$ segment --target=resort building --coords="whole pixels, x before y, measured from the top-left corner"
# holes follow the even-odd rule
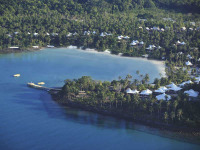
[[[102,37],[106,36],[103,32],[99,35]]]
[[[38,46],[31,46],[36,49],[40,47]]]
[[[169,85],[166,86],[169,88],[168,93],[171,94],[175,94],[183,88],[181,88],[179,87],[173,83]]]
[[[198,77],[196,77],[195,79],[196,81],[194,82],[198,84],[199,82],[200,84],[200,76]]]
[[[124,36],[121,35],[117,37],[119,40],[123,39]]]
[[[54,36],[58,36],[58,33],[53,33],[50,35]]]
[[[149,27],[145,27],[147,28],[145,29],[149,31],[150,30]]]
[[[192,59],[194,58],[189,54],[188,53],[187,58]]]
[[[138,40],[133,40],[130,45],[132,46],[136,46],[139,42]]]
[[[170,100],[171,98],[171,96],[164,93],[163,94],[157,95],[156,98],[158,100]]]
[[[188,84],[192,84],[193,83],[190,79],[189,81],[186,81],[180,84],[180,85],[178,86],[183,87]]]
[[[52,45],[47,45],[47,48],[54,48],[54,46]]]
[[[79,98],[88,97],[85,91],[79,91],[78,95],[76,95],[76,98]]]
[[[155,90],[153,94],[156,95],[162,94],[166,92],[168,89],[164,86],[162,87],[158,88],[160,89]]]
[[[140,92],[138,91],[135,89],[136,90],[131,90],[129,87],[126,91],[127,94],[138,94]]]
[[[19,49],[19,47],[13,46],[8,48],[12,49]]]
[[[192,89],[191,89],[187,91],[184,91],[185,94],[188,94],[189,98],[189,100],[196,100],[199,94],[199,92],[195,91]]]
[[[149,97],[152,93],[152,91],[148,89],[146,90],[141,91],[140,96],[143,97]]]
[[[72,36],[72,33],[68,33],[67,36],[68,37]]]
[[[35,36],[36,36],[40,35],[37,33],[32,34]]]
[[[189,61],[188,60],[185,64],[188,66],[192,66],[193,64]]]
[[[152,30],[160,31],[159,30],[161,29],[158,27],[153,27]]]
[[[141,45],[144,45],[144,42],[142,41],[138,43]]]
[[[78,34],[79,33],[75,32],[73,34],[74,36]]]
[[[145,49],[152,50],[157,47],[154,45],[149,45],[149,47]]]
[[[129,36],[125,36],[124,39],[129,39],[130,37]]]
[[[181,30],[184,31],[186,30],[186,27],[182,27]]]

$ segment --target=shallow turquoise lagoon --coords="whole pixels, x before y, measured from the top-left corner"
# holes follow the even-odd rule
[[[141,78],[136,75],[136,70],[140,70],[141,74],[149,74],[152,82],[155,77],[159,77],[159,73],[161,72],[164,65],[142,59],[134,58],[125,58],[99,53],[85,52],[80,50],[74,49],[58,48],[60,49],[47,49],[35,52],[0,55],[0,150],[60,150],[120,150],[147,150],[145,149],[159,150],[163,149],[170,150],[196,150],[200,149],[199,145],[192,144],[162,137],[161,131],[151,129],[147,127],[135,124],[131,122],[104,116],[94,113],[68,108],[61,107],[53,101],[48,93],[27,87],[26,83],[31,81],[36,82],[44,81],[48,87],[55,87],[62,86],[67,78],[71,79],[80,77],[83,75],[88,75],[98,80],[111,80],[116,79],[120,76],[124,77],[129,73],[135,78]],[[22,77],[16,78],[11,76],[16,73],[20,73]]]

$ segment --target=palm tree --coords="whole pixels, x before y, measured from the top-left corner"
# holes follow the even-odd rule
[[[183,113],[182,109],[178,109],[177,114],[178,119],[180,120],[182,117]]]
[[[166,120],[168,125],[168,113],[166,112],[165,111],[164,116],[165,122]]]
[[[144,79],[147,84],[150,80],[149,74],[146,74],[144,78]]]
[[[132,76],[128,74],[125,79],[124,82],[124,86],[123,84],[124,87],[124,91],[125,89],[128,85],[130,81],[130,80],[132,77]]]
[[[115,99],[115,105],[117,109],[118,103],[118,99]]]
[[[134,101],[133,108],[134,108],[134,104],[136,104],[136,107],[137,109],[140,101],[139,102],[139,97],[136,93],[136,95],[134,95]],[[133,109],[133,110],[134,110],[135,109]]]
[[[143,111],[145,112],[147,107],[146,103],[145,102],[142,106]]]
[[[126,79],[130,80],[132,77],[129,73],[126,77]]]
[[[162,108],[163,99],[162,101],[161,99],[158,105],[159,111],[159,115],[160,115]]]
[[[123,101],[126,101],[126,99],[124,99],[124,95],[125,94],[121,93],[120,92],[119,99],[121,103],[121,108],[123,104]]]
[[[134,84],[137,85],[141,82],[140,81],[136,79],[134,79]]]
[[[115,96],[112,92],[110,95],[109,93],[110,106],[110,108],[112,108],[112,104],[115,98]]]
[[[175,117],[175,112],[173,110],[170,114],[170,116],[172,120],[173,122]]]
[[[167,101],[167,112],[171,103],[171,101]]]
[[[174,109],[174,113],[175,112],[178,105],[178,101],[176,99],[173,104]]]
[[[152,113],[154,110],[152,106],[151,107],[150,105],[149,110],[151,114],[152,117]]]

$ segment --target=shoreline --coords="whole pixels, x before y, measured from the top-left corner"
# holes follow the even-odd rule
[[[152,59],[141,57],[133,57],[125,56],[121,53],[117,54],[119,55],[113,54],[108,52],[108,49],[104,51],[97,51],[99,50],[89,48],[83,49],[80,47],[79,49],[77,46],[73,46],[71,45],[67,47],[56,47],[62,49],[62,48],[73,49],[74,49],[87,52],[88,53],[92,53],[104,55],[115,57],[121,58],[132,59],[136,59],[140,60],[138,59],[142,60],[141,59],[145,61],[147,61],[158,66],[159,67],[157,67],[159,71],[162,75],[161,77],[166,77],[166,73],[165,70],[166,66],[165,65],[165,61],[162,60]],[[161,66],[164,65],[164,67]]]
[[[152,130],[148,130],[148,132],[144,130],[141,130],[141,131],[160,136],[162,136],[168,138],[174,139],[176,140],[200,145],[200,129],[196,129],[189,127],[181,127],[181,128],[176,125],[170,125],[165,123],[157,122],[151,122],[147,120],[137,119],[133,117],[131,117],[125,114],[120,114],[119,112],[107,111],[96,108],[89,106],[85,106],[81,104],[75,103],[69,100],[66,101],[68,102],[63,102],[58,100],[56,95],[50,92],[50,94],[53,100],[63,107],[68,107],[82,110],[99,114],[104,116],[108,116],[113,117],[117,119],[121,119],[123,120],[132,122],[138,125],[146,126]],[[159,130],[159,134],[157,131],[156,133],[154,132],[158,130]]]
[[[41,47],[39,48],[32,48],[22,49],[12,50],[14,49],[9,49],[9,48],[5,50],[1,50],[0,53],[1,54],[6,54],[17,53],[30,52],[39,51],[45,49],[45,47]]]
[[[79,47],[71,45],[70,46],[54,47],[56,49],[60,49],[64,48],[69,49],[74,49],[90,53],[92,53],[106,55],[114,57],[130,59],[141,59],[152,63],[158,66],[159,67],[157,67],[162,76],[160,77],[166,77],[166,76],[165,67],[166,69],[165,61],[162,60],[152,59],[141,57],[122,56],[124,55],[121,53],[117,54],[119,55],[113,54],[108,50],[108,49],[104,51],[99,51],[95,49],[89,48],[87,48],[83,49],[83,47]],[[9,49],[4,50],[0,51],[0,54],[7,54],[14,53],[31,52],[38,51],[46,49],[52,49],[50,48],[45,47],[41,47],[37,49],[35,48],[30,48],[17,50]],[[164,69],[162,66],[160,65],[164,65]]]

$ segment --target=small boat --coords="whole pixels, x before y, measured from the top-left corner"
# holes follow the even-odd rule
[[[43,88],[43,87],[32,82],[30,82],[26,84],[28,85],[28,86],[36,88]]]
[[[20,74],[15,74],[12,76],[16,77],[20,77]]]
[[[46,90],[50,90],[49,89],[40,85],[38,85],[32,82],[28,82],[30,83],[27,83],[27,86],[38,89]]]
[[[38,82],[38,85],[44,85],[46,83],[44,82]]]
[[[36,85],[35,84],[31,82],[30,82],[28,83],[27,84],[27,85],[32,87]]]

